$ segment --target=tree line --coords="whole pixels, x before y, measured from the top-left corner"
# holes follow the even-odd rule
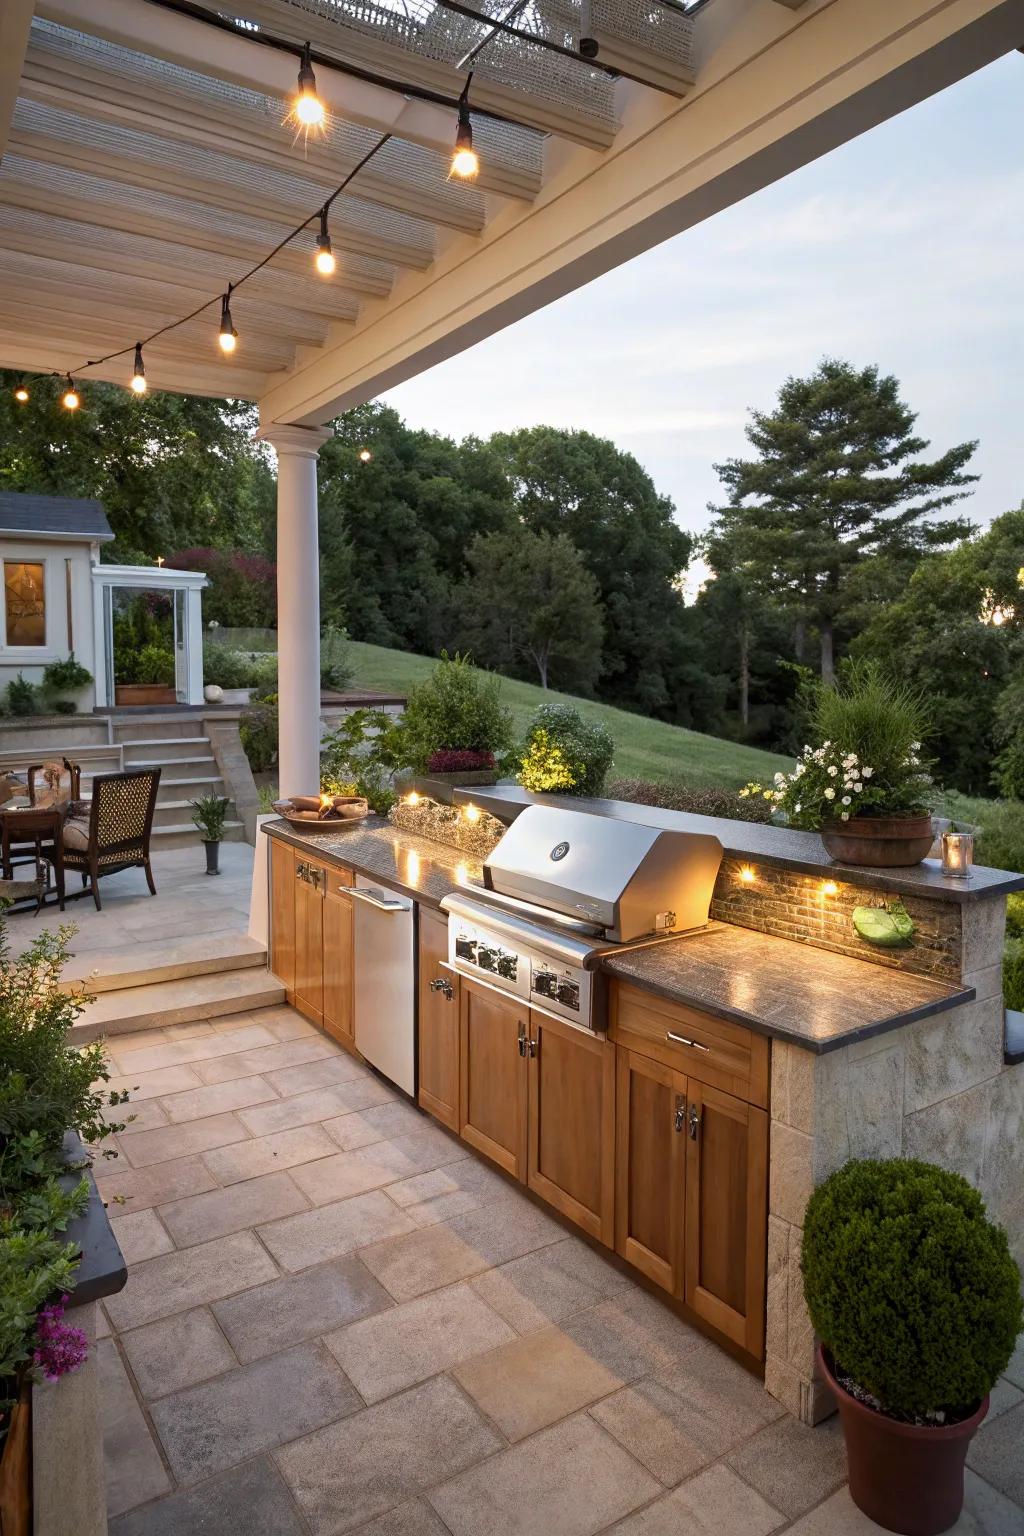
[[[786,751],[800,745],[802,680],[813,673],[829,683],[846,656],[871,656],[927,694],[936,723],[934,749],[947,784],[987,793],[1007,751],[1022,659],[1024,510],[1008,513],[980,535],[956,505],[971,494],[973,441],[932,454],[894,377],[827,358],[811,376],[785,380],[772,407],[750,412],[747,455],[717,465],[723,495],[701,540],[679,526],[673,505],[633,456],[589,432],[539,427],[459,441],[408,427],[391,407],[367,404],[340,419],[320,458],[321,605],[325,622],[345,626],[353,638],[425,654],[468,649],[482,665],[688,727]],[[273,573],[258,581],[246,561],[275,554],[275,490],[267,452],[253,440],[255,412],[244,404],[88,386],[81,411],[70,417],[46,381],[36,381],[30,408],[13,403],[10,375],[0,396],[0,488],[99,496],[118,537],[104,557],[129,561],[177,554],[217,575],[205,611],[223,624],[273,623]],[[694,602],[684,601],[683,576],[697,554],[711,571]]]

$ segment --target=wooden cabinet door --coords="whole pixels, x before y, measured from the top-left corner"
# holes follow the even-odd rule
[[[505,997],[465,977],[460,986],[460,1078],[459,1134],[467,1143],[491,1158],[496,1164],[520,1180],[525,1180],[527,1157],[527,1086],[525,1049],[529,1034],[529,1011],[515,999]]]
[[[323,962],[323,1028],[349,1051],[355,1051],[353,1007],[353,909],[351,897],[338,887],[334,871],[330,871],[328,889],[322,904],[323,930],[322,944]]]
[[[761,1357],[764,1343],[768,1124],[765,1112],[715,1088],[688,1080],[686,1146],[685,1301],[695,1313],[752,1354]]]
[[[322,868],[297,857],[295,887],[295,997],[300,1009],[320,1025],[323,1017],[323,916],[326,873]],[[306,878],[300,878],[301,871],[306,871]]]
[[[614,1240],[615,1073],[615,1045],[607,1040],[534,1011],[531,1016],[528,1062],[529,1147],[528,1186],[593,1237],[612,1247]]]
[[[658,1285],[676,1295],[682,1295],[686,1141],[685,1126],[687,1080],[680,1072],[620,1045],[617,1049],[616,1137],[616,1251]]]
[[[270,969],[285,987],[290,1002],[294,994],[295,984],[295,855],[292,847],[276,838],[270,838]]]
[[[418,1097],[420,1105],[454,1132],[459,1133],[459,976],[447,967],[448,929],[446,917],[421,907],[419,916],[418,1011]]]

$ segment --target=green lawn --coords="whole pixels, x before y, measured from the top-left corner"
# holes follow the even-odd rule
[[[685,783],[697,787],[739,787],[751,779],[768,777],[788,764],[786,759],[764,751],[648,719],[595,702],[583,700],[515,680],[502,681],[502,698],[512,711],[517,729],[524,730],[533,712],[543,702],[567,702],[575,704],[584,716],[601,722],[608,728],[617,744],[613,776]],[[430,658],[352,641],[350,648],[354,671],[353,686],[402,694],[429,675],[436,663]]]

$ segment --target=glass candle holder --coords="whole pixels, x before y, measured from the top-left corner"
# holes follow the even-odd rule
[[[941,842],[942,850],[942,873],[949,877],[969,879],[971,875],[971,867],[973,859],[973,834],[967,832],[947,831],[942,834]]]

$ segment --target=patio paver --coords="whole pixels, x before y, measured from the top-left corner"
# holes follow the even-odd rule
[[[266,1012],[154,1031],[154,1046],[139,1036],[123,1057],[215,1039],[235,1049],[136,1074],[147,1119],[122,1139],[147,1165],[99,1164],[97,1176],[131,1256],[128,1287],[107,1303],[112,1336],[101,1341],[113,1536],[547,1536],[770,1536],[876,1536],[849,1498],[837,1421],[809,1430],[790,1419],[752,1376],[625,1274],[324,1037],[290,1032],[291,1010],[275,1006]],[[1023,1536],[1024,1518],[1017,1478],[1024,1406],[1008,1378],[972,1451],[965,1511],[954,1536]],[[250,1070],[266,1052],[312,1040],[323,1054],[264,1072]],[[246,1107],[225,1108],[235,1090],[273,1094]],[[175,1121],[173,1099],[216,1112]],[[175,1157],[182,1136],[197,1135],[206,1148]],[[203,1085],[196,1069],[217,1066],[218,1082]],[[1020,1351],[1007,1374],[1024,1382]],[[252,1048],[253,1029],[275,1042]]]

